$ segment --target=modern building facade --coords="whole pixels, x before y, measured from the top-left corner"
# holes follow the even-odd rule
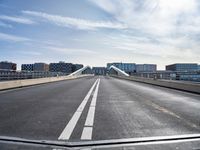
[[[33,66],[33,71],[49,71],[49,65],[44,63],[35,63]]]
[[[82,73],[83,74],[92,74],[92,69],[90,68],[85,69]]]
[[[72,67],[72,72],[74,72],[84,67],[82,64],[73,64]]]
[[[109,69],[112,65],[120,69],[120,70],[124,71],[129,74],[134,73],[132,72],[136,72],[136,64],[134,63],[120,63],[117,62],[113,63],[107,63],[107,67],[108,71]]]
[[[60,63],[50,63],[49,67],[49,71],[52,72],[59,72],[68,73],[68,74],[72,73],[72,63],[58,62]]]
[[[17,64],[15,63],[5,61],[1,61],[3,62],[0,62],[0,69],[3,70],[12,70],[16,71],[17,67]]]
[[[22,64],[21,66],[21,70],[24,71],[33,71],[33,69],[34,65],[32,64]]]
[[[178,63],[176,64],[168,65],[166,66],[166,70],[171,71],[197,71],[198,69],[198,64],[194,63]]]
[[[51,64],[42,63],[26,64],[22,64],[21,66],[21,70],[24,71],[28,71],[43,72],[41,71],[45,72],[49,72],[47,71],[54,72],[59,72],[68,73],[68,74],[80,69],[84,67],[83,66],[82,64],[76,64],[61,62],[57,63],[49,63]]]
[[[107,69],[104,67],[93,67],[92,70],[93,74],[96,75],[106,75]]]
[[[21,66],[21,70],[24,71],[49,71],[49,65],[44,63],[37,63],[33,64],[22,64]]]
[[[157,68],[157,65],[155,64],[137,64],[136,67],[136,72],[156,72]]]

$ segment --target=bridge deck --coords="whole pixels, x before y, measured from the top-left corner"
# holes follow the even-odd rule
[[[172,135],[199,133],[200,131],[200,95],[164,88],[146,84],[108,77],[102,77],[95,76],[93,77],[87,77],[74,80],[70,80],[52,83],[0,92],[0,135],[5,136],[10,136],[41,140],[58,140],[58,138],[66,127],[73,128],[70,137],[65,140],[72,141],[80,141],[89,138],[89,140],[101,140],[127,138]],[[82,106],[81,111],[76,109],[81,105]],[[81,103],[87,99],[85,106]],[[92,86],[94,85],[93,89],[88,93]],[[65,134],[69,134],[69,130],[67,130]],[[86,137],[84,138],[83,129],[84,130]],[[69,124],[70,120],[72,120],[70,126]],[[89,122],[88,126],[86,122]],[[86,136],[91,135],[91,137]]]

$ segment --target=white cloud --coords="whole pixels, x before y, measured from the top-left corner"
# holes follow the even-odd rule
[[[101,15],[98,8],[98,13],[93,13],[91,19],[100,14],[99,18],[105,15],[108,20],[109,16],[112,21],[104,20],[90,20],[57,15],[43,12],[26,10],[22,11],[22,17],[4,16],[0,15],[0,19],[6,23],[10,21],[27,24],[32,24],[33,22],[42,23],[48,23],[63,27],[69,27],[73,29],[91,30],[98,29],[118,29],[111,32],[107,30],[98,30],[82,35],[78,33],[70,38],[71,34],[67,39],[63,38],[64,35],[60,34],[58,38],[59,44],[53,39],[43,39],[31,44],[40,49],[43,49],[53,54],[58,54],[63,57],[72,56],[78,61],[84,61],[88,63],[94,62],[100,64],[103,62],[114,61],[125,61],[145,63],[155,63],[162,64],[162,67],[168,63],[181,62],[195,62],[199,63],[200,58],[199,54],[200,44],[199,46],[200,20],[200,11],[198,8],[200,4],[199,0],[89,0],[97,7],[101,8],[103,12]],[[13,41],[25,41],[30,40],[26,38],[0,33],[0,40]],[[77,46],[82,44],[87,46],[87,48],[80,48],[76,49]],[[89,54],[94,54],[95,56],[88,59]],[[71,42],[69,44],[71,48],[65,46],[67,42]],[[77,10],[77,14],[82,12]],[[0,26],[4,26],[5,24],[1,25],[0,21]]]
[[[20,51],[18,52],[24,55],[33,56],[40,56],[42,54],[40,52],[32,51]]]
[[[107,12],[114,14],[118,13],[117,12],[117,5],[115,5],[117,1],[118,4],[120,1],[108,0],[94,0],[96,1],[90,0],[93,4],[94,3],[101,8]]]
[[[12,25],[8,24],[5,23],[0,21],[0,27],[12,28]]]
[[[81,19],[69,17],[67,17],[56,15],[49,14],[41,12],[31,11],[23,11],[21,12],[27,15],[42,18],[44,21],[44,19],[49,22],[50,22],[59,26],[68,27],[75,27],[79,29],[87,29],[104,28],[119,29],[123,29],[127,27],[122,24],[117,22],[105,21],[94,21]]]
[[[180,24],[184,25],[185,21],[184,23],[185,18],[189,19],[191,17],[195,18],[194,17],[194,16],[198,9],[198,1],[196,0],[96,0],[94,1],[90,0],[105,11],[113,15],[118,21],[123,23],[129,28],[136,29],[142,32],[144,32],[148,34],[162,36],[171,34],[175,32],[177,28]],[[179,22],[179,25],[176,24]]]
[[[152,57],[151,61],[154,61],[155,57],[160,64],[169,62],[184,62],[188,60],[192,62],[196,61],[198,63],[200,58],[199,53],[200,46],[199,45],[199,40],[197,37],[200,32],[200,13],[199,9],[200,3],[198,0],[94,0],[89,0],[104,11],[110,14],[117,20],[127,26],[127,30],[120,32],[123,34],[115,34],[107,40],[110,42],[108,43],[113,49],[117,49],[117,51],[122,51],[122,53],[129,53],[132,58],[136,55],[145,55],[139,59],[142,61],[148,63],[148,56]]]
[[[35,22],[30,19],[26,18],[19,17],[13,16],[0,15],[0,20],[4,20],[8,21],[13,22],[24,24],[29,24],[27,25],[31,24],[35,24]]]
[[[115,49],[117,49],[126,52],[136,54],[144,55],[152,57],[156,57],[158,60],[162,60],[162,58],[169,59],[167,60],[174,59],[180,60],[184,61],[189,59],[193,61],[198,61],[200,58],[198,54],[199,53],[198,51],[199,47],[193,40],[186,38],[188,37],[175,38],[171,39],[167,38],[163,38],[159,39],[159,43],[155,43],[149,40],[144,41],[142,42],[140,38],[136,38],[133,40],[129,40],[133,38],[127,36],[126,38],[122,39],[120,37],[117,39],[113,39],[111,43],[109,44]],[[188,41],[188,44],[183,42]]]
[[[20,42],[31,41],[30,39],[23,37],[13,35],[9,34],[1,33],[0,31],[0,41],[16,42]]]
[[[97,52],[90,50],[86,49],[82,49],[70,48],[62,47],[48,46],[43,47],[48,50],[50,50],[56,52],[67,54],[68,53],[73,53],[73,54],[77,53],[92,54],[96,54]]]

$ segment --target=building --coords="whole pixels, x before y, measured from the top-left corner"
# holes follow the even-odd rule
[[[36,71],[40,72],[45,71],[49,71],[49,65],[44,63],[35,63],[33,64],[22,64],[21,66],[21,70],[24,71]]]
[[[170,80],[172,76],[175,76],[175,73],[173,71],[169,71],[160,70],[153,72],[152,71],[150,72],[137,72],[133,74],[131,74],[131,75],[139,77],[149,78],[158,79],[165,79]]]
[[[92,73],[96,75],[106,75],[106,73],[107,69],[104,67],[93,67],[92,69]]]
[[[21,66],[21,70],[24,71],[33,71],[34,65],[32,64],[22,64]]]
[[[72,63],[58,62],[60,63],[50,63],[49,67],[49,71],[52,72],[59,72],[68,73],[68,74],[72,73]]]
[[[200,72],[200,65],[198,65],[198,69]]]
[[[108,71],[111,65],[112,67],[112,65],[118,68],[123,71],[124,71],[129,74],[136,72],[136,64],[134,63],[120,63],[117,62],[113,63],[108,63],[107,65],[107,69]]]
[[[44,63],[35,63],[33,66],[33,71],[49,71],[49,65]]]
[[[92,69],[89,67],[85,69],[82,73],[83,74],[92,74]]]
[[[136,67],[136,72],[156,72],[157,68],[157,65],[155,64],[137,64]]]
[[[74,72],[84,67],[82,64],[73,64],[72,67],[72,72]]]
[[[3,61],[1,62],[0,63],[0,69],[3,70],[12,70],[16,71],[17,67],[17,64],[11,62]]]
[[[178,63],[176,64],[168,65],[166,66],[166,70],[171,71],[194,71],[198,70],[198,64],[194,63]]]

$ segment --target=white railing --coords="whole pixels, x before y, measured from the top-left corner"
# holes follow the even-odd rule
[[[86,66],[74,72],[67,76],[77,76],[82,75],[85,70],[90,69],[91,69],[90,66]]]
[[[113,70],[116,71],[117,75],[124,76],[129,76],[129,74],[128,74],[124,71],[123,71],[120,69],[112,65],[109,69],[109,71]]]

